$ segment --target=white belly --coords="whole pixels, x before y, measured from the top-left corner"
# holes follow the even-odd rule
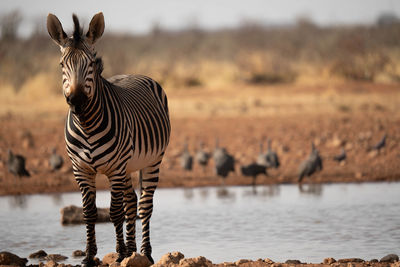
[[[127,163],[127,173],[131,173],[140,170],[144,168],[155,164],[160,158],[160,152],[156,152],[152,154],[149,153],[145,154],[144,153],[140,154],[134,153],[131,158]]]

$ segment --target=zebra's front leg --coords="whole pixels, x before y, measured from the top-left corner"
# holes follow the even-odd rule
[[[121,262],[126,256],[126,248],[124,240],[123,231],[123,226],[125,215],[123,202],[124,198],[125,184],[125,173],[117,173],[119,174],[114,174],[108,177],[110,181],[111,187],[111,194],[110,215],[110,219],[114,225],[116,234],[116,251],[118,254],[117,262]]]
[[[136,240],[135,236],[136,232],[137,205],[137,196],[132,184],[131,176],[127,174],[125,182],[124,205],[125,216],[126,222],[126,238],[127,252],[127,256],[131,256],[133,252],[137,252]]]
[[[95,234],[95,225],[97,218],[96,196],[95,179],[95,174],[85,174],[79,171],[75,170],[74,174],[82,195],[82,199],[84,220],[86,225],[87,238],[86,251],[86,257],[82,261],[82,267],[90,267],[95,266],[94,258],[97,253],[97,248]]]
[[[142,175],[142,180],[141,195],[139,203],[139,216],[142,222],[142,238],[141,253],[146,256],[147,256],[151,263],[155,263],[152,257],[151,258],[152,248],[150,242],[150,219],[152,214],[153,208],[153,197],[158,183],[159,175],[159,167],[161,161],[159,163],[153,166],[145,168],[141,171]]]

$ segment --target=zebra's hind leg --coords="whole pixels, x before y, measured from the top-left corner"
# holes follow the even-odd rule
[[[150,242],[150,219],[152,214],[153,208],[153,197],[158,183],[159,177],[159,167],[161,163],[161,158],[160,161],[153,166],[147,167],[141,170],[142,174],[141,191],[141,195],[139,203],[139,216],[142,222],[142,236],[141,253],[148,257],[151,263],[155,263],[152,257],[151,258],[152,248]]]
[[[137,196],[135,191],[132,185],[132,180],[130,175],[127,175],[125,182],[124,203],[124,207],[126,223],[126,234],[127,256],[130,256],[132,253],[137,251],[136,240],[135,236],[136,232],[137,205]]]
[[[123,229],[123,225],[125,217],[124,206],[123,204],[125,188],[126,188],[125,184],[126,174],[124,173],[113,173],[109,178],[111,186],[111,193],[110,216],[110,221],[114,224],[116,235],[116,251],[118,254],[117,262],[121,262],[126,256],[126,248],[124,240]]]
[[[95,174],[87,174],[74,169],[74,175],[80,189],[82,196],[83,211],[84,219],[86,226],[87,237],[86,252],[86,257],[82,261],[82,267],[91,267],[96,265],[94,261],[94,257],[97,253],[97,248],[95,234],[95,225],[97,218],[96,196],[95,179]]]

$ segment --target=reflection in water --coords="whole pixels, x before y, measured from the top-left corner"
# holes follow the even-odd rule
[[[399,251],[398,223],[400,219],[399,195],[400,183],[367,183],[361,184],[305,184],[301,187],[297,185],[257,186],[257,195],[252,195],[252,186],[190,188],[185,191],[181,189],[158,189],[155,199],[152,230],[153,236],[154,258],[158,259],[173,247],[189,257],[204,255],[214,262],[222,262],[231,260],[242,255],[253,259],[264,257],[267,249],[269,258],[279,261],[295,258],[302,261],[317,262],[327,256],[338,258],[350,258],[356,255],[361,258],[377,258],[394,250]],[[84,225],[64,227],[60,224],[60,208],[64,205],[81,205],[81,193],[63,193],[61,197],[53,195],[9,196],[0,198],[0,209],[3,213],[0,217],[0,232],[1,242],[9,251],[26,258],[30,253],[42,249],[68,255],[85,244],[85,229]],[[115,231],[112,224],[96,224],[98,247],[98,256],[102,257],[115,249]],[[110,195],[109,191],[101,191],[96,195],[99,206],[109,205]],[[69,258],[65,264],[79,264],[81,259]],[[56,206],[52,201],[64,202]],[[138,241],[141,232],[138,226]]]
[[[209,192],[208,188],[201,188],[200,191],[200,195],[202,198],[203,199],[207,199],[209,195]]]
[[[235,198],[235,193],[231,192],[225,187],[224,186],[219,188],[218,188],[216,192],[217,194],[217,198],[222,199],[231,199]]]
[[[52,194],[52,198],[51,196],[53,203],[57,206],[61,206],[63,204],[63,200],[62,195],[58,193],[59,194]]]
[[[278,196],[280,193],[280,189],[279,185],[271,185],[263,187],[262,195],[265,196],[269,197]]]
[[[299,184],[298,189],[299,187],[299,192],[303,194],[310,194],[318,196],[321,196],[323,191],[322,184],[306,184],[308,185]]]
[[[279,185],[268,185],[266,186],[253,186],[252,185],[251,190],[247,190],[243,191],[243,196],[256,196],[258,195],[264,197],[269,197],[278,196],[280,192],[280,189]]]
[[[10,207],[15,208],[26,209],[27,207],[27,196],[23,195],[14,195],[16,196],[11,196],[9,199],[9,203]]]
[[[192,199],[194,195],[193,188],[184,188],[184,192],[182,193],[184,193],[184,197],[187,199]]]

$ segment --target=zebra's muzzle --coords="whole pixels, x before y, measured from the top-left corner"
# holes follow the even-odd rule
[[[72,112],[78,115],[80,115],[84,110],[86,106],[88,99],[88,98],[84,93],[79,90],[75,93],[73,93],[66,97],[67,102],[69,105]]]

